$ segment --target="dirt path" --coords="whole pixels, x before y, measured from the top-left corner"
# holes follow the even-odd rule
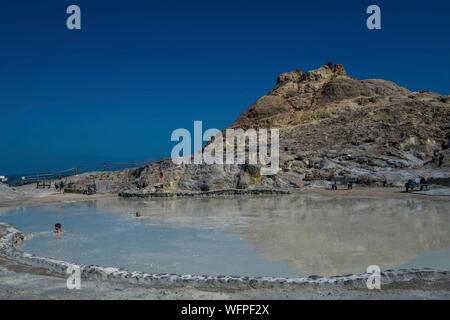
[[[13,207],[27,205],[31,205],[63,202],[72,201],[86,201],[106,198],[117,197],[117,194],[102,194],[88,195],[68,193],[60,194],[54,189],[36,189],[35,185],[29,185],[11,189],[7,196],[0,193],[0,208],[5,207]]]

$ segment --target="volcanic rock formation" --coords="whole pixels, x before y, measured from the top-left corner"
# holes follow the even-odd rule
[[[115,178],[111,188],[115,191],[123,189],[150,192],[158,184],[160,172],[164,173],[164,190],[180,190],[203,191],[232,188],[296,188],[315,181],[335,179],[353,179],[364,184],[403,184],[405,180],[419,175],[429,177],[450,177],[450,97],[424,91],[412,92],[387,80],[358,80],[348,76],[343,65],[328,64],[315,70],[304,72],[297,70],[281,74],[277,79],[275,88],[259,99],[232,124],[229,128],[280,128],[280,172],[274,176],[261,176],[258,167],[250,165],[176,165],[169,159],[153,163],[141,168],[120,173],[120,179]],[[103,179],[113,179],[107,173]]]

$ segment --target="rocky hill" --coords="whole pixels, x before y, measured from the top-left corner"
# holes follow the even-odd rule
[[[359,80],[348,76],[343,65],[329,64],[308,72],[297,70],[279,75],[275,87],[244,112],[229,128],[280,128],[280,161],[282,170],[275,176],[261,176],[257,167],[249,165],[234,166],[206,165],[174,165],[170,159],[148,165],[139,169],[126,171],[119,174],[104,174],[100,180],[111,179],[115,181],[111,188],[117,190],[129,189],[151,191],[158,182],[160,171],[165,173],[165,190],[208,190],[232,188],[297,188],[315,182],[338,178],[352,178],[363,184],[403,184],[405,179],[419,175],[430,177],[450,177],[450,97],[428,92],[412,92],[389,81],[381,80]]]
[[[16,190],[13,188],[11,188],[5,184],[1,183],[0,184],[0,202],[6,201],[10,200],[15,199],[20,196],[20,193]]]

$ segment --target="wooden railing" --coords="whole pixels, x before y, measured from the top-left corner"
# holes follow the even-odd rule
[[[146,165],[153,160],[149,160],[147,161],[135,161],[111,163],[103,163],[95,165],[88,165],[80,166],[61,171],[53,172],[46,172],[23,176],[16,179],[16,181],[11,181],[10,184],[17,186],[36,183],[46,185],[46,182],[51,181],[62,179],[68,177],[85,173],[90,172],[107,172],[124,170],[129,169],[138,168]]]

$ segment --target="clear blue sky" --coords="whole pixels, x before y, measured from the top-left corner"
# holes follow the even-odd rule
[[[192,128],[194,120],[203,120],[205,127],[224,128],[259,97],[271,89],[279,73],[297,68],[308,69],[317,67],[329,61],[344,64],[351,75],[360,78],[386,78],[414,90],[425,89],[450,95],[450,2],[433,0],[423,1],[313,1],[175,0],[153,1],[149,0],[107,1],[80,0],[28,1],[1,1],[0,8],[0,174],[20,173],[68,168],[77,165],[168,156],[174,144],[170,140],[170,133],[177,128]],[[77,3],[82,9],[82,31],[66,30],[66,6]],[[382,31],[369,31],[366,27],[366,7],[377,3],[382,9]]]

